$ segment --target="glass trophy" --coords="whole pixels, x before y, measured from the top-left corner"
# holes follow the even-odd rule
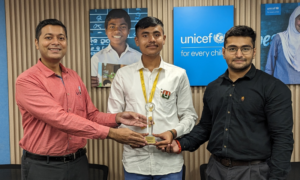
[[[155,144],[155,138],[152,134],[153,132],[154,119],[153,118],[153,112],[155,109],[155,105],[152,103],[147,103],[145,106],[146,110],[147,124],[147,133],[149,133],[148,136],[145,137],[148,144]]]

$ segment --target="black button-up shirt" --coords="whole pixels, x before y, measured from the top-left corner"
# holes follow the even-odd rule
[[[203,143],[209,140],[207,149],[216,156],[227,157],[237,160],[251,161],[254,160],[265,160],[270,158],[270,179],[282,179],[279,177],[285,177],[290,169],[290,160],[293,147],[293,135],[292,131],[293,123],[293,118],[291,102],[291,93],[287,86],[277,79],[257,69],[253,65],[245,76],[233,82],[228,78],[228,70],[217,79],[209,84],[206,89],[203,100],[204,104],[201,120],[193,129],[190,133],[179,140],[182,150],[194,151]]]

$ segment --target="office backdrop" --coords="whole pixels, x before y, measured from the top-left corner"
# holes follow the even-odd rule
[[[165,32],[167,37],[165,46],[161,54],[164,60],[173,64],[173,7],[192,6],[209,6],[234,5],[234,25],[250,25],[257,33],[257,42],[256,40],[257,54],[253,63],[260,69],[260,16],[262,3],[284,3],[299,2],[300,0],[190,0],[25,0],[5,0],[7,46],[8,68],[9,109],[10,143],[10,158],[12,164],[20,164],[21,160],[21,150],[18,143],[23,134],[20,114],[14,98],[15,92],[15,80],[19,74],[36,63],[39,56],[34,46],[34,34],[35,28],[38,22],[46,18],[56,18],[61,20],[67,26],[69,36],[68,40],[69,46],[66,56],[62,62],[64,65],[78,72],[86,85],[93,101],[100,111],[107,111],[107,100],[110,88],[91,88],[90,81],[90,65],[89,61],[90,57],[89,40],[89,10],[94,9],[117,8],[148,8],[148,15],[157,17],[163,21],[165,25]],[[115,180],[123,179],[123,170],[121,161],[122,157],[122,145],[110,140],[89,140],[87,145],[89,163],[109,165],[109,180]],[[207,144],[204,144],[196,151],[192,153],[184,152],[187,180],[200,180],[199,166],[204,163],[207,163],[210,155],[206,148]],[[300,85],[288,85],[292,92],[293,109],[294,117],[294,138],[295,140],[294,149],[291,161],[300,161]],[[194,106],[200,117],[203,106],[202,98],[206,87],[193,87],[191,89],[193,94]]]

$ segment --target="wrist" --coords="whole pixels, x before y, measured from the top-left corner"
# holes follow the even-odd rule
[[[176,138],[174,132],[171,130],[168,131],[172,134],[172,139],[175,139]]]
[[[116,129],[112,128],[109,128],[109,132],[107,136],[108,139],[114,139],[116,132],[115,134]]]
[[[178,154],[180,154],[182,151],[182,149],[179,141],[177,140],[175,140],[178,146],[179,150],[177,153]]]
[[[120,115],[120,113],[117,113],[115,117],[115,120],[116,124],[120,125],[121,123],[119,121],[120,117],[119,119]]]
[[[175,129],[171,129],[173,130],[169,130],[172,132],[173,138],[174,139],[178,138],[177,137],[177,131]]]

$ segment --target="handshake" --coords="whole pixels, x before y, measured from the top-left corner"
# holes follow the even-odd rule
[[[120,128],[118,129],[110,128],[108,135],[108,138],[113,139],[118,142],[123,144],[127,144],[131,146],[133,148],[141,148],[149,144],[147,142],[144,137],[148,135],[148,133],[138,133],[131,130],[127,128]],[[166,131],[160,134],[152,134],[152,135],[161,139],[163,140],[154,144],[157,148],[164,152],[173,153],[177,153],[179,152],[179,148],[175,140],[177,133],[175,129],[174,129]],[[126,125],[129,126],[146,127],[147,125],[147,121],[146,117],[137,113],[131,112],[121,112],[123,113],[118,113],[116,116],[116,123],[120,124],[121,123]]]

